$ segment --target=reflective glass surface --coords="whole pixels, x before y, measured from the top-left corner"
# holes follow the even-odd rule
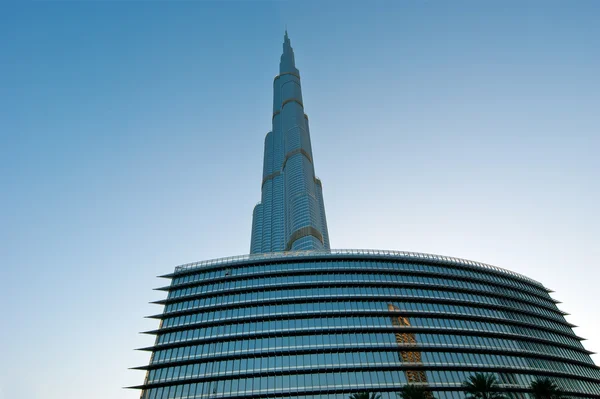
[[[516,391],[525,391],[535,376],[551,376],[564,391],[587,396],[600,392],[600,372],[547,291],[530,281],[484,269],[476,270],[437,264],[433,265],[402,261],[336,259],[315,261],[310,259],[293,261],[201,268],[174,275],[164,304],[160,328],[153,332],[156,336],[148,371],[142,398],[155,399],[277,396],[304,399],[347,398],[349,393],[367,390],[382,393],[382,399],[398,398],[395,393],[406,383],[421,383],[433,391],[436,398],[463,398],[461,384],[468,376],[481,371],[495,374],[502,385]]]

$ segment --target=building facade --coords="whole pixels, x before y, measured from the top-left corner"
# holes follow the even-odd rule
[[[227,258],[181,266],[168,276],[170,285],[161,289],[168,292],[163,313],[152,317],[160,319],[160,329],[148,332],[157,336],[155,346],[143,349],[153,352],[143,386],[142,399],[193,398],[251,398],[284,397],[309,399],[346,398],[353,392],[380,392],[383,399],[397,399],[396,393],[408,383],[426,386],[437,399],[464,398],[460,383],[475,372],[494,373],[505,390],[520,398],[536,377],[549,376],[571,397],[597,397],[600,390],[600,372],[546,289],[538,282],[502,269],[469,261],[431,255],[383,251],[334,250],[278,253]]]
[[[528,398],[529,384],[539,377],[551,377],[569,398],[600,398],[600,371],[567,321],[544,285],[506,269],[455,258],[406,252],[330,249],[320,180],[315,178],[308,123],[303,107],[299,76],[286,32],[279,74],[274,81],[273,129],[266,136],[261,202],[254,209],[250,255],[206,261],[176,267],[168,286],[159,289],[167,292],[167,299],[156,302],[165,309],[153,317],[161,321],[158,329],[146,333],[156,335],[155,345],[142,349],[151,352],[150,364],[137,368],[147,371],[144,383],[134,388],[141,389],[141,399],[247,398],[342,399],[353,393],[369,391],[381,394],[383,399],[396,399],[401,388],[408,384],[423,386],[437,399],[463,399],[462,383],[472,374],[482,372],[495,375],[501,387],[511,398]]]

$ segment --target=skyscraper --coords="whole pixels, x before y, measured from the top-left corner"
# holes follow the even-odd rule
[[[383,399],[397,399],[397,392],[408,383],[427,388],[429,397],[441,399],[462,399],[462,382],[477,371],[495,375],[502,390],[512,398],[525,398],[532,381],[542,377],[552,378],[569,397],[600,398],[600,371],[575,333],[543,284],[519,274],[487,264],[443,256],[406,252],[374,250],[330,250],[321,185],[315,176],[307,117],[304,113],[299,76],[290,42],[286,32],[278,77],[274,81],[273,125],[266,137],[261,202],[254,208],[250,254],[193,263],[176,267],[174,272],[161,277],[171,279],[170,285],[159,289],[168,292],[167,299],[155,302],[165,307],[162,313],[150,317],[161,320],[158,329],[146,333],[156,335],[155,345],[142,349],[152,352],[149,364],[138,368],[148,371],[141,386],[141,399],[254,398],[342,399],[355,392],[379,392]]]
[[[254,207],[251,243],[251,253],[277,252],[295,250],[318,250],[329,249],[329,240],[323,200],[321,181],[315,176],[309,129],[308,117],[304,112],[299,70],[295,66],[294,54],[286,30],[278,74],[274,80],[274,94],[272,124],[272,129],[265,138],[262,189],[262,200]]]

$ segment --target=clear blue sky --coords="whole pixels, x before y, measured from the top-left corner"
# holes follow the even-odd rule
[[[310,118],[316,172],[322,180],[333,248],[379,248],[427,252],[466,258],[501,266],[540,280],[552,290],[590,350],[600,351],[599,317],[600,157],[600,1],[467,1],[408,1],[230,2],[184,1],[74,1],[2,2],[0,8],[0,243],[3,316],[0,331],[0,399],[137,398],[138,392],[120,388],[141,383],[144,373],[126,368],[146,364],[149,354],[132,350],[152,344],[152,338],[137,332],[155,328],[158,322],[143,318],[162,309],[146,303],[164,296],[151,290],[168,282],[155,277],[184,262],[248,253],[252,207],[259,200],[264,136],[271,126],[272,80],[277,72],[284,27],[287,23],[302,78],[306,111]]]

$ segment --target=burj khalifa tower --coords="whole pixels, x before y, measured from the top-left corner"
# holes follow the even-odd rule
[[[304,112],[299,70],[295,66],[294,53],[286,30],[278,74],[274,80],[273,86],[274,92],[272,129],[265,138],[261,202],[255,206],[253,214],[251,245],[250,253],[261,253],[304,250],[328,250],[330,247],[322,191],[321,181],[315,177],[314,164],[311,146],[308,115]]]

